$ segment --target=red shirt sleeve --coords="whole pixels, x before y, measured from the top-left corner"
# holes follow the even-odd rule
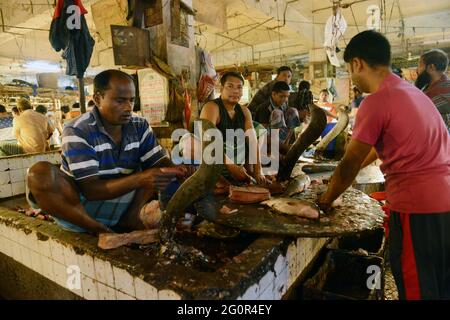
[[[380,138],[382,133],[386,117],[384,103],[378,100],[377,100],[375,96],[368,96],[362,101],[356,117],[355,123],[355,127],[353,131],[352,138],[360,142],[368,144],[375,146]]]

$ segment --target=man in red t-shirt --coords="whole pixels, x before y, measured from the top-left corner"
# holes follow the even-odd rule
[[[371,163],[378,157],[382,160],[381,168],[386,178],[386,192],[391,212],[389,230],[390,262],[401,299],[450,299],[450,137],[438,111],[429,98],[418,89],[392,73],[390,69],[390,46],[388,40],[377,31],[365,31],[352,38],[345,51],[344,58],[353,81],[362,92],[371,93],[362,102],[356,118],[352,139],[341,162],[334,173],[327,191],[317,201],[322,210],[328,210],[334,200],[350,186],[361,168]]]

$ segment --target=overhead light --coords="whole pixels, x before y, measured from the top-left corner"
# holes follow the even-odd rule
[[[40,61],[37,60],[33,61],[27,61],[23,66],[27,69],[38,71],[53,72],[60,72],[61,70],[60,65],[56,63],[52,63],[44,61]]]

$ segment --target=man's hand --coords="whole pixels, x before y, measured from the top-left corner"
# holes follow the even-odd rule
[[[258,185],[264,185],[269,183],[268,179],[262,174],[258,173],[260,174],[254,174],[254,176],[253,176],[255,179]]]
[[[171,168],[154,168],[148,169],[140,173],[141,185],[143,188],[152,189],[163,190],[169,185],[171,181],[177,177],[184,177],[186,175],[184,168],[173,167]]]
[[[247,172],[247,171],[245,168],[245,167],[233,164],[228,166],[228,170],[229,170],[231,175],[234,180],[239,181],[251,182],[253,179]]]
[[[327,199],[326,193],[320,195],[316,202],[319,207],[322,211],[327,212],[331,209],[332,204],[333,203],[328,200]]]

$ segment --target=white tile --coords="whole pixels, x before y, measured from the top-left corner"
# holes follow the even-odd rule
[[[34,163],[36,163],[40,161],[48,161],[48,159],[46,155],[44,154],[37,154],[35,155],[34,156]]]
[[[60,263],[61,264],[65,264],[64,249],[66,248],[61,244],[53,240],[49,239],[48,241],[50,241],[51,256],[53,260]]]
[[[126,270],[113,266],[114,279],[115,283],[115,288],[125,293],[134,297],[136,296],[133,278]]]
[[[30,157],[23,158],[23,168],[27,169],[34,165],[37,161],[35,156],[28,156]]]
[[[271,288],[269,287],[261,293],[261,294],[258,298],[258,300],[274,300],[274,296],[273,287]]]
[[[0,185],[0,198],[12,197],[12,189],[11,184],[8,184],[4,185]]]
[[[49,258],[51,258],[50,240],[51,239],[46,239],[48,240],[38,240],[38,250],[40,254],[45,256]]]
[[[19,182],[12,183],[12,196],[19,195],[25,194],[25,182],[23,181]]]
[[[30,249],[30,255],[32,264],[31,268],[38,273],[41,274],[43,273],[41,258],[41,256],[37,253],[35,251],[31,251]]]
[[[10,171],[10,178],[12,183],[17,182],[23,182],[24,180],[23,169],[21,168],[19,169],[15,169]]]
[[[241,296],[242,300],[254,300],[258,298],[260,289],[258,285],[256,284],[254,284],[246,290],[246,292]]]
[[[97,286],[97,282],[91,278],[88,277],[84,275],[82,275],[82,283],[83,297],[88,300],[97,300],[99,299]]]
[[[8,159],[4,158],[2,159],[0,159],[0,172],[7,171],[9,168]]]
[[[8,159],[8,166],[10,170],[22,169],[23,168],[23,164],[22,157],[20,156],[16,156],[18,157],[13,157]]]
[[[117,299],[116,294],[116,290],[97,281],[98,295],[99,300],[115,300]]]
[[[5,237],[3,238],[8,238],[7,235],[7,226],[1,222],[0,223],[0,236]]]
[[[35,252],[39,252],[39,246],[37,236],[35,232],[31,232],[25,236],[26,242],[26,246],[31,250]]]
[[[10,181],[10,171],[5,171],[7,172],[0,171],[0,185],[8,184]]]
[[[100,282],[111,287],[115,287],[114,278],[113,272],[111,264],[107,261],[102,260],[97,258],[94,258],[95,275],[95,279]]]
[[[15,229],[15,238],[18,243],[23,246],[27,246],[27,236],[23,230],[19,229]]]
[[[136,300],[135,298],[120,291],[116,291],[117,300]]]
[[[20,246],[22,260],[22,264],[31,269],[32,269],[31,251],[31,250],[23,246]]]
[[[12,244],[10,240],[4,237],[2,237],[1,240],[3,244],[3,248],[2,250],[3,254],[4,254],[10,257],[12,256]]]
[[[134,280],[135,287],[136,293],[136,298],[142,300],[157,300],[158,298],[158,292],[156,288],[139,278],[135,277]]]
[[[55,280],[55,277],[53,269],[53,265],[54,261],[49,258],[45,256],[41,255],[42,273],[42,275],[49,279],[53,281]]]
[[[291,286],[295,281],[297,277],[298,273],[297,259],[296,252],[296,248],[295,244],[290,244],[288,247],[286,256],[288,263],[288,274],[289,278],[288,282],[288,286]]]
[[[78,257],[78,262],[80,267],[81,273],[82,273],[93,279],[97,278],[96,277],[93,257],[85,253],[85,254],[76,256]]]
[[[53,281],[57,283],[59,285],[65,288],[67,288],[67,268],[62,264],[55,261],[53,261],[52,266],[53,264],[53,269],[54,277]]]
[[[286,292],[288,288],[288,269],[286,268],[280,273],[279,273],[275,279],[274,286],[274,298],[278,300],[279,299],[281,299]]]
[[[274,272],[270,271],[263,276],[259,282],[260,291],[265,291],[268,287],[272,286],[273,289],[273,284],[275,279]]]
[[[1,230],[0,233],[0,252],[4,254],[7,254],[5,253],[6,249],[6,244],[7,246],[6,242],[7,240],[9,241],[8,239],[2,236],[1,235]]]
[[[277,259],[274,265],[274,271],[276,276],[282,272],[283,270],[287,268],[287,261],[286,257],[281,254],[280,254]]]
[[[175,292],[171,290],[167,290],[166,289],[158,291],[158,299],[161,300],[181,300],[181,296],[179,295]]]
[[[78,259],[78,255],[75,252],[72,247],[66,246],[68,247],[64,247],[64,265],[67,267],[74,265],[78,267],[81,270]]]
[[[21,245],[15,242],[12,242],[12,258],[18,262],[22,262],[21,251]]]

